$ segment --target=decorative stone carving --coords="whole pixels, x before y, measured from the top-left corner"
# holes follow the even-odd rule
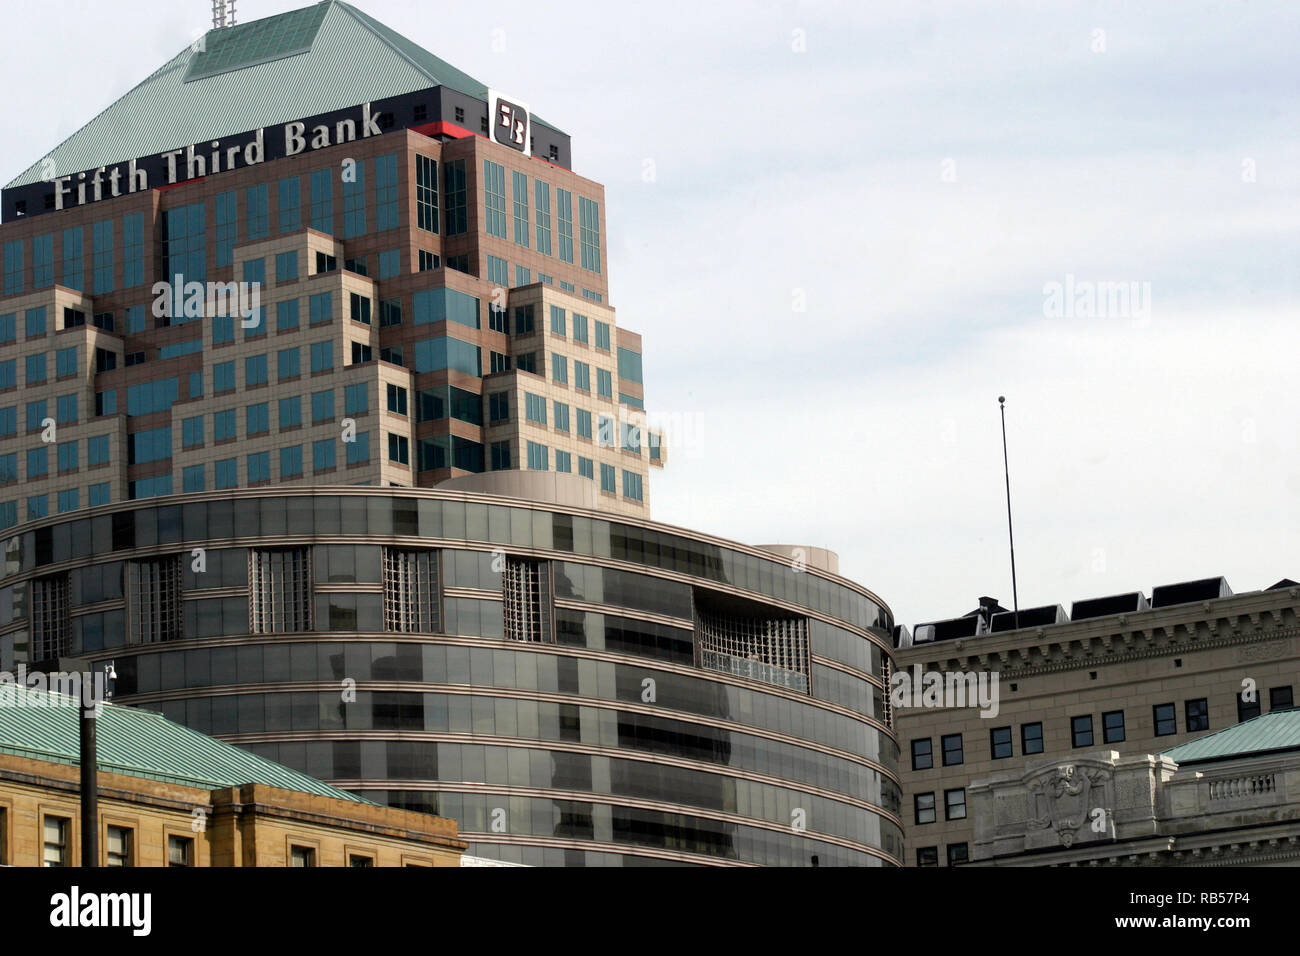
[[[1108,814],[1110,803],[1107,792],[1114,775],[1108,768],[1063,764],[1049,770],[1027,781],[1031,807],[1027,828],[1037,830],[1050,829],[1055,832],[1061,844],[1068,848],[1078,839],[1080,829],[1089,826],[1094,817],[1093,811],[1099,809]]]

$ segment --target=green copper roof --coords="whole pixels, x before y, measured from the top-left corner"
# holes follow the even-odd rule
[[[173,722],[156,713],[106,703],[99,717],[97,730],[98,764],[100,771],[206,789],[215,789],[253,783],[357,802],[370,802],[292,769],[257,756]],[[79,709],[74,698],[10,684],[0,687],[0,753],[71,765],[79,765]]]
[[[1284,750],[1300,749],[1300,709],[1270,712],[1166,751],[1164,755],[1181,764],[1228,759]]]
[[[485,100],[488,87],[341,0],[324,0],[312,6],[205,34],[201,50],[187,47],[50,152],[59,176],[147,156],[440,85]],[[11,188],[40,181],[42,168],[40,159],[7,185]]]

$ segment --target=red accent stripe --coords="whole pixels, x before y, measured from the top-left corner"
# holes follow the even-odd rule
[[[206,177],[199,177],[171,184],[154,187],[156,191],[165,191],[192,184],[203,182]]]
[[[475,135],[468,130],[454,124],[443,121],[437,121],[410,128],[414,131],[430,137],[437,135],[447,135],[457,139],[469,137]]]

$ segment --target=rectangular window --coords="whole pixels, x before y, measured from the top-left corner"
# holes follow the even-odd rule
[[[598,419],[597,444],[602,447],[615,447],[615,420],[612,415],[599,414]]]
[[[182,555],[157,558],[129,561],[126,566],[127,612],[131,643],[146,644],[183,639]]]
[[[312,416],[313,424],[332,420],[334,416],[334,389],[323,390],[312,394]]]
[[[297,176],[279,179],[278,184],[278,204],[279,230],[281,234],[292,232],[301,228],[301,211],[300,182]]]
[[[595,328],[595,347],[600,350],[611,351],[611,345],[610,324],[598,320],[594,322]]]
[[[47,356],[44,352],[26,356],[25,367],[25,384],[29,386],[45,382],[47,377]]]
[[[1022,754],[1026,756],[1043,753],[1043,734],[1041,722],[1021,724],[1022,748]]]
[[[368,411],[368,384],[363,382],[345,386],[345,409],[344,414],[349,416],[363,413]]]
[[[46,288],[54,284],[54,267],[53,234],[48,234],[41,236],[33,237],[33,253],[32,258],[33,280],[32,285],[33,289]]]
[[[289,548],[285,549],[249,549],[250,634],[301,632],[312,630],[312,598],[310,548]]]
[[[388,412],[405,416],[408,414],[407,389],[389,382],[386,386],[386,405]]]
[[[24,288],[24,243],[19,240],[5,243],[3,252],[4,268],[3,294],[7,296],[21,293]]]
[[[508,264],[504,259],[488,254],[487,259],[487,280],[497,286],[503,288],[508,287]]]
[[[309,301],[310,324],[315,325],[331,321],[333,317],[332,300],[332,293],[326,292],[312,295]]]
[[[315,373],[334,369],[334,341],[324,341],[311,344],[311,371]]]
[[[1155,736],[1165,736],[1177,734],[1176,717],[1176,709],[1174,703],[1167,703],[1153,706],[1153,720],[1155,732]]]
[[[525,416],[527,421],[545,426],[547,422],[546,409],[546,401],[544,397],[530,393],[525,392]]]
[[[260,403],[246,406],[246,437],[252,437],[269,431],[269,403]]]
[[[277,362],[278,382],[299,377],[301,373],[300,364],[300,348],[281,349],[277,353]]]
[[[106,829],[105,859],[107,867],[133,867],[132,845],[133,831],[125,827],[108,825]]]
[[[266,354],[245,357],[245,388],[268,383],[268,363]]]
[[[25,334],[27,338],[43,336],[47,333],[46,308],[42,306],[25,310]]]
[[[1116,743],[1125,741],[1125,727],[1123,710],[1102,713],[1103,733],[1103,739],[1105,743]]]
[[[595,201],[579,196],[581,264],[582,268],[599,274],[601,269],[599,206]]]
[[[269,211],[268,188],[267,184],[263,183],[245,187],[245,205],[246,239],[251,240],[263,238],[269,235]]]
[[[488,235],[498,237],[503,239],[507,238],[505,185],[504,166],[485,159],[483,164],[485,205],[486,231]]]
[[[914,795],[914,817],[916,825],[924,825],[936,822],[936,809],[934,792],[920,793]]]
[[[966,819],[966,797],[964,788],[945,790],[945,820],[951,820]]]
[[[566,335],[566,314],[565,310],[553,304],[550,308],[550,327],[553,334],[562,336]]]
[[[219,268],[233,265],[233,248],[237,238],[238,228],[237,205],[237,194],[233,190],[216,195],[215,201],[215,220],[216,266]]]
[[[1092,719],[1091,715],[1073,717],[1071,721],[1072,747],[1077,748],[1092,746],[1094,741]]]
[[[47,815],[43,819],[43,867],[64,867],[71,866],[69,842],[71,819]]]
[[[614,466],[601,463],[601,491],[612,494],[616,493],[616,486],[615,482],[616,470]]]
[[[1243,699],[1246,692],[1237,695],[1237,709],[1238,723],[1257,717],[1261,714],[1261,701],[1259,695],[1251,693],[1252,699],[1248,700]]]
[[[1012,736],[1011,727],[993,728],[990,732],[991,754],[993,759],[1005,759],[1013,756]]]
[[[580,456],[578,460],[578,472],[580,476],[589,479],[594,480],[594,463],[592,459],[586,458]]]
[[[527,469],[532,470],[545,471],[549,470],[549,450],[548,446],[530,441],[527,444]]]
[[[629,500],[639,501],[643,501],[643,476],[637,473],[631,472],[623,470],[623,497]]]
[[[63,264],[62,269],[63,280],[62,284],[67,287],[79,291],[83,291],[83,231],[81,226],[63,230],[62,237]]]
[[[586,363],[574,360],[574,387],[579,390],[591,392],[590,375],[590,366]]]
[[[188,837],[168,835],[168,867],[188,867],[193,866],[193,839]]]
[[[573,244],[572,193],[558,187],[556,191],[557,205],[559,257],[563,262],[574,263]]]
[[[235,390],[235,364],[232,360],[227,362],[218,363],[213,366],[213,388],[214,394]]]
[[[280,478],[285,479],[301,477],[303,473],[303,445],[294,445],[280,448]]]
[[[46,477],[48,473],[48,447],[43,445],[38,448],[28,449],[26,453],[26,476],[27,480]]]
[[[188,466],[183,469],[183,490],[187,493],[205,491],[205,468],[202,464],[195,466]]]
[[[1186,732],[1202,732],[1209,729],[1208,699],[1203,699],[1191,700],[1185,702]]]
[[[228,409],[213,414],[213,425],[214,441],[218,442],[232,440],[237,437],[237,426],[236,413],[234,409]]]
[[[92,485],[88,487],[89,506],[93,507],[110,504],[111,484],[106,482]]]
[[[333,167],[312,171],[310,175],[311,215],[311,228],[329,235],[333,235]]]
[[[597,368],[597,392],[600,397],[612,399],[613,395],[612,379],[612,375],[609,370],[601,368]]]
[[[136,213],[123,217],[123,288],[129,288],[144,283],[144,256],[143,213]]]
[[[530,243],[530,221],[528,179],[524,173],[517,171],[512,171],[512,184],[514,243],[528,249]]]
[[[437,163],[431,158],[416,153],[416,192],[417,224],[418,228],[435,234],[438,233],[438,212]]]
[[[400,464],[409,465],[409,441],[407,437],[393,434],[388,434],[388,460]]]
[[[531,283],[531,270],[524,266],[520,265],[516,265],[515,270],[515,286],[523,286]]]
[[[56,375],[61,378],[78,374],[80,370],[79,353],[79,347],[73,347],[57,350],[56,355]]]
[[[369,439],[369,432],[363,432],[355,435],[355,440],[346,444],[346,460],[349,465],[366,463],[370,460]]]
[[[451,236],[460,235],[468,232],[468,202],[465,160],[461,159],[443,163],[444,192],[446,199],[446,235]]]
[[[248,479],[250,485],[270,480],[270,466],[269,451],[248,455],[246,463]]]
[[[375,192],[376,208],[375,225],[376,231],[381,232],[397,228],[399,224],[398,199],[398,174],[396,153],[376,157],[373,161],[375,176]],[[364,221],[361,228],[364,232]]]
[[[113,221],[109,220],[93,224],[92,231],[93,265],[93,294],[97,295],[113,291],[114,285],[113,277],[114,261]]]
[[[571,473],[572,469],[572,457],[570,453],[557,449],[555,453],[555,470],[560,473]]]
[[[577,421],[577,432],[580,437],[589,439],[593,438],[592,417],[590,410],[578,409],[576,413]]]
[[[393,548],[383,548],[384,601],[384,627],[387,632],[436,634],[440,628],[438,558],[437,552],[432,550],[401,550]]]
[[[506,441],[496,442],[491,445],[491,470],[506,470],[511,468],[510,442]]]
[[[71,633],[69,612],[70,586],[69,576],[65,574],[33,579],[29,584],[31,633],[33,661],[44,661],[67,655],[70,651]]]
[[[588,320],[585,316],[575,313],[573,315],[573,338],[575,342],[584,343],[588,343]]]
[[[969,845],[965,842],[960,843],[950,844],[947,847],[947,858],[949,866],[956,866],[966,864],[969,860]]]
[[[199,202],[164,212],[163,235],[163,278],[173,283],[206,280],[206,258],[207,236],[205,224],[205,203]],[[225,230],[229,235],[228,242],[233,246],[233,194],[231,194],[231,220]],[[218,266],[232,264],[229,252],[224,263],[218,262]],[[225,233],[218,232],[218,240]]]
[[[569,413],[569,405],[555,400],[553,404],[554,428],[558,431],[568,432],[570,430],[569,425],[570,418]]]
[[[334,469],[336,465],[336,451],[334,439],[327,439],[313,442],[313,470],[317,473]]]
[[[379,252],[378,257],[378,278],[382,280],[389,279],[397,276],[401,273],[400,258],[400,250],[394,249]]]
[[[504,635],[509,640],[549,643],[554,640],[551,599],[550,562],[507,557],[502,575]]]
[[[368,325],[372,324],[371,316],[372,300],[356,293],[349,293],[350,316],[353,321]]]
[[[916,855],[916,865],[918,868],[931,867],[938,867],[938,851],[937,847],[923,847],[917,848]]]
[[[57,443],[57,459],[59,472],[76,471],[79,466],[79,442],[75,441]]]
[[[280,399],[278,408],[279,426],[281,430],[292,427],[301,425],[301,396],[294,396]]]
[[[1270,712],[1276,711],[1289,710],[1294,709],[1292,686],[1288,686],[1270,688]]]
[[[299,274],[298,267],[298,261],[299,257],[297,252],[276,253],[275,260],[275,268],[276,284],[297,280]]]
[[[420,249],[417,258],[418,272],[429,271],[440,267],[440,261],[439,256],[429,251]],[[459,271],[467,271],[465,268]]]
[[[941,739],[942,753],[942,762],[944,766],[962,765],[964,761],[963,742],[961,734],[943,735]]]
[[[551,240],[551,214],[550,185],[541,180],[535,180],[535,201],[536,245],[537,251],[541,254],[552,255]]]

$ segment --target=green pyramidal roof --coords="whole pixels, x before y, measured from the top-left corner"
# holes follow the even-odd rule
[[[487,86],[341,0],[324,0],[314,5],[267,18],[207,32],[202,43],[187,47],[49,153],[60,176],[121,162],[440,85],[479,99],[487,99]],[[37,182],[42,177],[40,159],[5,187],[12,188]]]
[[[1300,748],[1300,709],[1270,712],[1181,745],[1163,753],[1181,765],[1191,763],[1227,759]]]
[[[97,719],[98,768],[104,772],[155,780],[204,789],[215,789],[253,783],[356,802],[371,803],[358,796],[175,723],[155,713],[106,703]],[[65,764],[79,765],[79,708],[74,698],[9,683],[0,687],[0,753]]]

